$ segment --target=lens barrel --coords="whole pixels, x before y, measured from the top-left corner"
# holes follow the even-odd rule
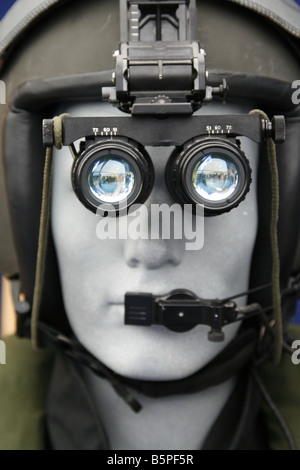
[[[218,215],[229,211],[238,206],[245,197],[249,189],[251,181],[251,169],[248,161],[238,144],[224,138],[203,137],[186,143],[181,148],[175,148],[167,164],[165,175],[167,186],[174,199],[182,204],[203,205],[205,216]],[[127,213],[127,208],[135,203],[144,204],[152,189],[154,180],[154,171],[152,162],[144,147],[136,141],[121,137],[106,139],[102,139],[91,145],[87,141],[85,149],[74,162],[72,170],[72,184],[75,192],[80,201],[90,210],[95,213],[116,214]]]
[[[218,215],[237,207],[244,198],[249,190],[251,179],[251,171],[248,160],[237,144],[233,143],[227,139],[215,138],[203,138],[189,142],[179,149],[175,149],[170,158],[166,170],[166,182],[171,193],[175,200],[184,204],[203,205],[205,216]]]
[[[148,197],[152,189],[154,178],[154,172],[151,160],[145,149],[136,142],[128,139],[123,138],[117,138],[105,139],[87,147],[74,162],[72,169],[72,183],[74,191],[81,202],[90,210],[95,213],[100,213],[103,206],[103,212],[108,213],[119,213],[120,209],[124,210],[134,203],[143,203]]]

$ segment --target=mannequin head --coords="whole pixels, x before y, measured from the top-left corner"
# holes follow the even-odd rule
[[[179,288],[189,289],[202,298],[224,298],[247,290],[252,253],[256,236],[257,224],[256,189],[256,172],[258,161],[258,146],[248,139],[242,137],[242,149],[249,160],[252,171],[252,185],[244,201],[231,212],[214,217],[204,217],[204,243],[202,248],[197,250],[186,250],[186,239],[150,239],[112,239],[100,240],[97,236],[97,228],[100,218],[84,207],[72,190],[71,179],[72,158],[67,146],[55,153],[54,162],[52,213],[52,230],[57,253],[66,312],[71,325],[79,341],[94,355],[117,373],[133,378],[156,380],[178,379],[186,377],[200,369],[220,351],[233,337],[239,327],[238,323],[224,327],[225,341],[220,343],[209,342],[207,336],[210,327],[199,325],[185,333],[172,332],[163,326],[155,325],[148,327],[124,325],[124,294],[129,291],[150,292],[156,295],[163,294]],[[147,149],[154,165],[155,181],[152,191],[145,204],[149,213],[151,204],[175,204],[165,185],[165,168],[172,149],[168,147],[153,147]],[[108,104],[96,105],[73,105],[63,110],[74,116],[110,115],[117,112]],[[232,106],[228,107],[212,104],[200,110],[204,113],[231,113],[248,112],[245,108]],[[125,215],[116,220],[123,225]]]
[[[59,17],[55,8],[49,10],[47,17],[42,15],[36,26],[4,57],[9,57],[2,67],[2,78],[7,86],[7,96],[25,80],[42,79],[40,91],[34,86],[36,103],[31,99],[20,102],[35,110],[40,109],[42,96],[49,85],[47,77],[58,77],[111,69],[116,65],[111,53],[117,46],[120,37],[119,26],[119,2],[87,0],[86,2],[72,1],[72,12],[68,2],[60,1]],[[42,186],[43,156],[44,150],[40,144],[41,121],[49,113],[42,111],[38,119],[32,112],[32,131],[30,126],[30,138],[24,137],[24,143],[20,144],[22,148],[30,142],[29,157],[20,161],[20,149],[14,146],[21,141],[15,137],[15,128],[28,124],[21,120],[22,113],[12,113],[6,121],[5,150],[5,171],[1,172],[5,177],[9,206],[6,210],[6,194],[2,190],[1,198],[4,202],[0,209],[2,225],[1,235],[4,239],[1,245],[2,272],[20,273],[22,293],[31,305],[33,298]],[[207,54],[207,67],[211,70],[228,70],[242,74],[238,79],[243,81],[244,74],[270,77],[290,81],[299,77],[299,62],[295,58],[289,45],[273,26],[258,15],[233,3],[216,1],[210,2],[199,2],[198,27],[198,36]],[[61,330],[60,320],[64,315],[55,261],[49,272],[42,319]],[[269,264],[260,265],[261,257],[259,252],[253,287],[269,281]],[[60,88],[59,100],[70,98],[72,82],[63,84],[64,98]],[[213,289],[205,283],[205,291],[198,293],[206,297],[217,297],[216,283]],[[227,296],[241,290],[232,283],[230,290],[223,288]],[[269,245],[268,224],[265,238],[260,245],[264,258],[266,239]],[[267,110],[262,95],[254,103]],[[20,180],[17,185],[15,167],[20,168],[19,175]],[[222,106],[217,112],[230,112],[230,108]],[[227,220],[235,211],[217,218]],[[213,112],[209,104],[202,112]],[[201,253],[207,252],[207,234],[204,248]],[[214,225],[216,221],[207,219],[208,225]],[[21,121],[15,124],[12,114]],[[78,40],[78,47],[73,48],[74,40]],[[53,311],[58,312],[53,324]],[[73,97],[81,96],[79,89]],[[292,187],[290,174],[288,188]],[[296,180],[293,190],[299,185]],[[15,247],[10,247],[13,238]],[[240,37],[239,45],[235,40]],[[284,232],[282,239],[287,239]],[[49,115],[53,116],[51,107]],[[296,174],[293,167],[291,173]],[[193,257],[194,251],[188,255]],[[162,284],[160,292],[165,288]],[[0,113],[4,113],[3,106]],[[269,211],[268,200],[266,206]]]

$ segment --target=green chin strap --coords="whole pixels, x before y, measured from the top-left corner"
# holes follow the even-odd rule
[[[276,150],[275,144],[272,138],[267,138],[267,147],[269,164],[270,168],[272,193],[271,208],[270,238],[272,254],[272,296],[273,304],[274,322],[275,345],[273,353],[273,360],[275,365],[278,365],[281,359],[283,343],[282,314],[281,307],[280,278],[280,262],[278,240],[278,233],[277,229],[279,209],[279,181],[277,165]],[[266,121],[270,121],[268,116],[262,110],[254,110],[249,113],[252,114],[259,113]]]
[[[45,160],[43,180],[43,186],[41,210],[40,221],[36,270],[32,309],[31,320],[31,336],[33,348],[38,350],[38,322],[43,288],[46,263],[46,254],[48,239],[50,218],[51,200],[52,173],[53,147],[47,147],[46,151]],[[59,150],[62,146],[62,118],[69,115],[67,114],[63,114],[53,118],[54,132],[55,148]]]

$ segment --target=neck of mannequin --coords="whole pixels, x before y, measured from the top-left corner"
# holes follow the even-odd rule
[[[253,354],[256,342],[257,333],[251,329],[240,333],[219,356],[215,358],[206,366],[193,375],[182,380],[163,382],[154,382],[132,381],[124,377],[121,381],[126,387],[130,395],[139,402],[142,407],[140,413],[135,413],[128,405],[113,389],[109,381],[94,374],[90,368],[83,367],[82,371],[86,385],[92,398],[109,443],[111,449],[115,450],[136,449],[168,449],[172,450],[187,449],[196,450],[201,448],[212,426],[220,414],[232,392],[239,372],[249,361]]]

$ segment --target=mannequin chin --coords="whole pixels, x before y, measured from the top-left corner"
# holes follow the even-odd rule
[[[174,289],[182,288],[189,289],[202,298],[224,298],[247,290],[251,259],[256,236],[257,224],[256,173],[258,161],[258,146],[248,139],[241,137],[242,149],[248,158],[252,171],[252,181],[249,193],[239,206],[228,213],[204,219],[204,246],[198,250],[185,250],[186,240],[142,239],[112,239],[100,240],[96,233],[100,218],[85,208],[77,198],[72,188],[71,179],[72,158],[67,147],[54,153],[54,165],[52,212],[52,230],[57,253],[65,306],[70,323],[77,338],[92,354],[117,373],[131,378],[153,380],[165,380],[185,378],[200,369],[225,347],[236,334],[239,323],[224,327],[225,341],[218,343],[209,342],[206,335],[211,328],[201,325],[185,333],[177,333],[157,325],[146,327],[124,325],[124,294],[129,291],[150,292],[156,295],[167,293]],[[165,185],[164,176],[165,167],[172,149],[165,147],[146,148],[154,164],[155,178],[154,187],[145,205],[149,210],[151,204],[174,203]],[[107,104],[67,105],[59,111],[79,116],[112,115],[120,112]],[[222,114],[246,113],[251,109],[216,104],[211,104],[199,110],[203,114]],[[123,223],[121,217],[116,223]]]

